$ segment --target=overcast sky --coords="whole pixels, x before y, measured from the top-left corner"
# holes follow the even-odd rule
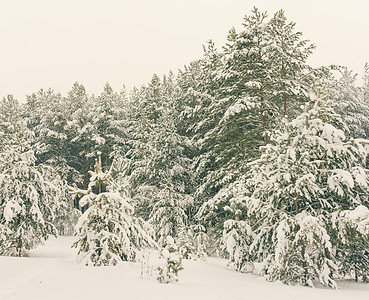
[[[128,89],[148,83],[154,73],[162,75],[171,70],[176,71],[184,65],[202,56],[202,45],[212,38],[219,48],[225,43],[228,30],[232,27],[241,28],[244,14],[249,14],[254,5],[263,10],[267,10],[270,16],[279,9],[284,9],[289,20],[296,22],[296,29],[304,33],[304,38],[310,39],[317,47],[309,62],[314,66],[333,64],[345,65],[357,72],[362,72],[365,62],[369,62],[369,0],[221,0],[57,0],[0,0],[0,97],[13,93],[19,101],[24,101],[25,95],[43,89],[51,88],[64,94],[69,90],[75,81],[84,84],[89,94],[99,94],[104,84],[108,81],[118,92],[124,83]]]

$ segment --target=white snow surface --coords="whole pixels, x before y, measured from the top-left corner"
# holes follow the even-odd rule
[[[209,258],[205,261],[183,261],[184,270],[179,273],[179,283],[163,284],[140,278],[141,267],[139,263],[123,263],[114,267],[89,267],[78,265],[76,261],[77,250],[69,248],[75,238],[71,237],[60,237],[56,239],[52,237],[45,244],[30,252],[30,257],[26,258],[4,257],[0,255],[0,300],[41,300],[76,299],[81,300],[106,299],[110,300],[121,299],[146,299],[151,300],[182,299],[205,300],[221,299],[232,300],[253,299],[262,300],[266,299],[275,300],[309,300],[314,299],[335,300],[346,299],[365,300],[369,299],[369,284],[339,281],[340,290],[333,290],[325,288],[310,288],[298,286],[288,286],[278,282],[266,282],[264,278],[254,275],[238,273],[227,268],[227,260],[215,258]]]

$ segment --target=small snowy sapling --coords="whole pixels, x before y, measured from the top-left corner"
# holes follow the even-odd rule
[[[182,264],[182,258],[179,253],[178,248],[174,241],[174,240],[171,236],[167,236],[166,240],[167,244],[161,253],[162,256],[165,260],[165,264],[157,268],[158,274],[157,281],[161,283],[169,283],[178,281],[178,272],[183,269]]]

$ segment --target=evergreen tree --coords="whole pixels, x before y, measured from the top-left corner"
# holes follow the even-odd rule
[[[62,186],[61,182],[53,178],[53,173],[51,169],[41,164],[36,165],[36,160],[35,153],[31,146],[29,141],[32,137],[33,133],[24,127],[8,144],[6,144],[0,156],[0,220],[2,232],[2,237],[0,249],[0,253],[7,255],[14,255],[18,256],[25,255],[25,251],[34,248],[47,239],[49,234],[56,235],[56,229],[52,222],[55,220],[55,209],[59,209],[64,200],[60,198]]]
[[[369,239],[367,235],[361,233],[357,229],[353,224],[346,223],[343,230],[343,239],[341,244],[338,249],[339,261],[339,269],[342,274],[354,278],[357,283],[360,278],[365,282],[367,282],[369,274]]]
[[[362,143],[369,142],[356,140],[345,141],[345,136],[342,130],[337,128],[341,123],[339,117],[330,109],[331,103],[324,97],[319,97],[304,107],[306,111],[292,121],[285,121],[281,130],[276,132],[271,143],[265,147],[260,158],[251,164],[251,172],[248,178],[252,193],[240,199],[234,199],[246,212],[248,217],[246,221],[252,230],[241,241],[247,254],[245,262],[263,262],[264,270],[269,280],[280,280],[287,283],[294,282],[306,285],[313,285],[313,280],[318,279],[322,284],[332,287],[337,287],[332,275],[339,274],[338,261],[335,249],[343,242],[343,238],[350,239],[348,235],[341,231],[337,233],[332,220],[335,214],[347,210],[352,210],[360,204],[368,205],[368,180],[364,166],[367,153]],[[240,190],[241,195],[245,194],[246,187]]]
[[[72,245],[78,249],[79,258],[81,262],[86,265],[98,266],[107,265],[115,265],[122,261],[129,261],[134,259],[138,249],[144,245],[153,245],[153,241],[151,237],[140,228],[140,224],[135,224],[132,217],[133,209],[127,196],[123,196],[117,192],[108,190],[108,186],[109,174],[102,171],[101,153],[99,151],[95,166],[94,172],[90,172],[90,183],[87,190],[81,190],[76,187],[70,188],[70,192],[75,195],[83,195],[80,201],[80,206],[88,205],[87,209],[80,218],[76,226],[76,231],[77,241]],[[147,240],[141,240],[142,236]]]
[[[364,67],[363,85],[362,86],[362,98],[364,102],[369,103],[369,65],[367,62]]]
[[[113,91],[112,87],[108,83],[104,86],[103,93],[93,101],[90,114],[92,122],[96,128],[97,134],[100,138],[99,148],[103,155],[102,160],[103,166],[107,169],[109,168],[112,162],[112,156],[114,152],[126,152],[125,143],[126,145],[126,113],[128,101],[126,97],[124,86],[121,93],[119,94]]]
[[[209,128],[201,141],[202,154],[198,165],[209,166],[205,172],[205,177],[197,192],[203,199],[203,203],[199,216],[203,224],[209,226],[222,224],[227,214],[224,210],[225,203],[220,202],[215,205],[210,205],[219,193],[225,193],[224,189],[228,189],[232,182],[245,174],[248,170],[247,163],[259,156],[259,146],[270,143],[270,136],[271,132],[285,115],[294,116],[303,101],[307,99],[307,91],[313,76],[308,75],[311,69],[306,62],[313,48],[306,40],[301,40],[301,32],[295,32],[295,23],[288,23],[283,11],[279,11],[269,21],[266,14],[255,8],[250,16],[246,16],[243,30],[238,34],[234,28],[229,32],[228,41],[223,52],[211,57],[219,57],[215,68],[211,71],[219,85],[218,89],[213,93],[213,101],[206,108],[206,118],[201,121],[202,127]],[[216,209],[207,210],[210,206]]]
[[[53,203],[51,207],[52,211],[54,212],[52,222],[55,226],[57,230],[58,235],[70,236],[74,234],[74,228],[76,224],[78,219],[81,215],[81,213],[74,205],[72,197],[69,194],[67,188],[67,181],[61,177],[59,169],[55,170],[53,169],[50,175],[51,181],[55,186],[59,187],[54,196],[58,201]]]
[[[205,260],[208,254],[207,247],[208,249],[209,241],[209,237],[205,231],[205,227],[199,224],[193,226],[195,250],[194,249],[195,255],[195,256],[200,259]]]
[[[353,210],[348,210],[341,212],[335,216],[335,227],[337,234],[342,238],[338,246],[339,265],[340,269],[339,269],[343,276],[348,276],[355,279],[356,283],[360,279],[364,282],[368,282],[369,266],[369,260],[368,256],[369,252],[369,221],[368,223],[369,215],[369,210],[366,206],[360,205]]]
[[[186,210],[191,202],[190,189],[188,188],[191,179],[189,171],[190,160],[185,156],[185,150],[188,145],[188,140],[178,134],[175,126],[172,93],[171,88],[174,84],[170,78],[164,79],[162,83],[158,77],[154,76],[150,85],[136,92],[131,112],[133,116],[130,127],[131,141],[131,147],[126,156],[130,161],[127,172],[129,177],[132,194],[135,204],[136,215],[150,221],[158,235],[159,241],[163,242],[167,235],[177,236],[179,227],[184,224],[186,217]]]
[[[357,74],[355,74],[346,68],[342,67],[338,69],[340,77],[337,79],[332,75],[331,82],[332,80],[330,91],[331,96],[334,100],[334,107],[337,113],[339,113],[347,126],[346,133],[349,136],[355,138],[369,138],[369,110],[368,101],[365,101],[365,88],[361,88],[355,85]]]
[[[182,264],[182,259],[180,254],[178,250],[178,246],[175,244],[174,239],[170,236],[166,236],[166,244],[164,248],[161,253],[162,256],[165,260],[165,264],[157,269],[158,273],[157,280],[161,283],[165,283],[165,284],[178,281],[178,272],[183,269]]]
[[[194,233],[191,229],[191,228],[187,226],[182,226],[179,230],[177,241],[178,246],[180,255],[184,259],[189,259],[196,258],[194,238]]]
[[[11,135],[15,133],[20,129],[21,121],[21,108],[18,101],[11,95],[6,96],[8,97],[4,97],[0,103],[0,134],[4,136],[4,142],[7,135]]]
[[[68,108],[68,115],[70,116],[67,122],[66,128],[68,141],[68,147],[67,152],[69,164],[73,169],[77,170],[77,176],[72,180],[75,182],[82,183],[83,189],[87,190],[88,180],[88,171],[93,165],[93,157],[98,145],[102,145],[104,141],[97,133],[97,129],[92,121],[90,112],[92,99],[89,98],[83,85],[76,82],[64,100]]]
[[[70,180],[76,175],[77,171],[69,165],[68,140],[68,133],[67,128],[70,115],[67,114],[68,109],[64,98],[59,94],[55,94],[51,88],[46,91],[42,90],[27,96],[27,101],[23,108],[23,115],[27,123],[27,126],[35,132],[35,136],[34,143],[39,149],[37,157],[39,163],[44,163],[54,168],[64,178]]]

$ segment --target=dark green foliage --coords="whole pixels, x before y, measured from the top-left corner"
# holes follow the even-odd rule
[[[347,224],[344,229],[345,235],[345,240],[338,249],[338,253],[337,254],[340,258],[341,263],[340,267],[341,273],[350,278],[354,278],[357,283],[360,280],[364,282],[368,282],[369,278],[369,239],[368,235],[360,233],[356,228]]]

